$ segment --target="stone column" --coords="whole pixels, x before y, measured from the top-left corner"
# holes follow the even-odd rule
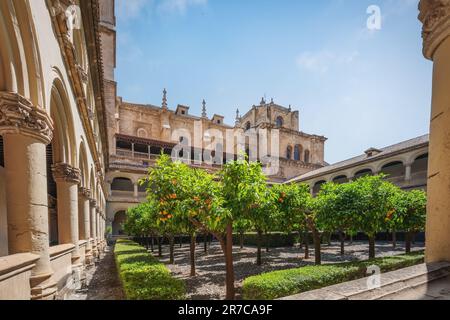
[[[79,191],[79,236],[80,240],[87,240],[85,252],[85,264],[89,266],[93,265],[92,246],[90,240],[91,236],[90,235],[90,205],[89,201],[90,195],[90,190],[84,188],[80,188]]]
[[[30,295],[31,299],[54,299],[57,289],[56,284],[50,279],[53,273],[50,262],[49,251],[48,203],[47,192],[46,145],[50,143],[53,137],[53,123],[45,111],[32,105],[30,101],[17,94],[12,93],[0,92],[0,133],[3,137],[4,143],[6,182],[6,198],[8,229],[8,244],[9,254],[17,254],[30,252],[40,257],[31,273],[30,282],[31,291]]]
[[[139,188],[138,190],[139,186],[137,181],[135,184],[134,182],[134,198],[138,198],[139,196]]]
[[[90,204],[91,214],[90,219],[91,217],[91,234],[90,234],[92,241],[92,253],[95,258],[98,257],[97,239],[96,226],[96,207],[97,203],[95,199],[90,199]]]
[[[450,198],[449,194],[450,178],[450,72],[450,0],[421,0],[419,7],[420,11],[419,19],[423,22],[424,57],[433,61],[433,81],[431,122],[430,135],[428,181],[428,197],[426,235],[427,242],[426,247],[426,262],[450,261]]]
[[[406,163],[405,168],[405,182],[408,183],[411,181],[412,175],[411,176],[412,170],[412,163]]]
[[[100,209],[98,206],[96,209],[96,226],[97,240],[97,244],[100,256],[103,252],[103,248],[101,230],[101,214]]]
[[[81,171],[77,168],[75,168],[68,164],[63,163],[59,163],[52,166],[52,171],[57,187],[57,202],[58,224],[58,232],[59,244],[73,244],[75,247],[72,253],[72,266],[76,282],[81,278],[82,265],[79,247],[79,227],[78,216],[79,212],[78,205],[78,185],[81,180]]]

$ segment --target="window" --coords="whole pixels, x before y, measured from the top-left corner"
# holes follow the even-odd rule
[[[249,122],[247,122],[245,127],[247,131],[251,129],[251,123]]]
[[[292,159],[292,147],[290,146],[287,147],[286,158],[288,159]]]
[[[277,116],[276,122],[276,126],[280,128],[281,127],[283,126],[284,122],[283,118],[280,116],[278,118]]]
[[[305,152],[304,158],[304,162],[306,163],[310,163],[310,152],[311,151],[307,150]]]
[[[184,115],[187,113],[183,110],[182,112],[181,110],[181,114]]]
[[[112,183],[111,186],[111,190],[116,191],[124,191],[133,192],[134,190],[134,186],[131,180],[126,178],[115,178]]]
[[[300,145],[296,145],[294,151],[294,160],[299,161],[300,161],[301,153],[301,149],[302,149]]]

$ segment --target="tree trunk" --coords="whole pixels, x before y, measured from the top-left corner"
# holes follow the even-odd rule
[[[321,238],[320,234],[317,230],[313,230],[313,235],[315,251],[315,264],[317,265],[321,265]]]
[[[179,236],[179,247],[182,248],[183,242],[183,236]]]
[[[407,254],[411,253],[411,247],[412,237],[412,233],[410,232],[406,232],[405,237],[405,251]]]
[[[309,253],[309,233],[307,230],[304,234],[303,241],[304,239],[305,249],[305,255],[304,259],[306,260],[310,258]]]
[[[262,243],[262,233],[259,229],[257,232],[257,265],[260,266],[262,265],[261,251]]]
[[[340,240],[340,246],[341,250],[340,252],[342,256],[345,255],[345,236],[344,232],[340,231],[342,232],[339,232]]]
[[[154,237],[152,234],[151,239],[151,243],[150,241],[151,247],[151,251],[153,254],[154,250]]]
[[[298,232],[299,238],[299,248],[300,250],[303,249],[303,240],[302,231],[300,231]]]
[[[266,231],[265,235],[266,239],[266,252],[270,252],[270,245],[269,247],[270,243],[269,235]]]
[[[194,234],[191,235],[190,252],[190,259],[191,267],[190,276],[193,277],[196,275],[196,266],[195,259],[196,241],[196,235]]]
[[[208,252],[208,235],[206,232],[204,235],[204,253],[207,254]]]
[[[353,245],[353,235],[350,235],[350,245]]]
[[[170,235],[169,237],[170,253],[169,264],[174,264],[174,253],[175,239],[173,235]]]
[[[227,225],[226,240],[226,250],[225,254],[226,262],[226,300],[235,300],[235,289],[234,284],[235,280],[234,277],[233,254],[233,228],[231,223]]]
[[[157,237],[158,251],[158,256],[161,257],[162,257],[162,244],[161,237],[159,236]]]
[[[375,257],[375,236],[369,236],[369,259],[374,259]]]
[[[150,247],[149,241],[149,237],[147,236],[145,237],[146,241],[146,250],[148,251]]]
[[[240,232],[240,248],[243,249],[244,247],[244,232]]]
[[[396,238],[396,233],[394,230],[392,233],[392,245],[394,249],[397,247]]]
[[[327,245],[330,246],[331,246],[332,231],[331,233],[330,231],[327,235]]]

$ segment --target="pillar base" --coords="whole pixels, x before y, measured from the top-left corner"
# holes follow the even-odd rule
[[[95,265],[94,261],[94,257],[91,250],[87,251],[86,250],[85,258],[85,262],[86,268],[90,268]]]
[[[30,277],[31,293],[31,300],[55,300],[58,291],[57,287],[57,283],[51,280],[52,272],[51,273],[39,275]]]
[[[72,265],[72,288],[75,289],[81,289],[86,279],[86,275],[84,271],[84,267],[83,264],[79,263],[79,264]]]

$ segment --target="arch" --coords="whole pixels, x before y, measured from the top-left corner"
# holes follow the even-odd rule
[[[0,43],[3,43],[0,47],[1,64],[0,71],[2,74],[0,77],[0,90],[18,93],[31,101],[34,106],[41,107],[44,105],[44,82],[35,27],[28,1],[22,0],[15,1],[0,1]]]
[[[337,176],[333,178],[332,179],[331,181],[334,183],[341,184],[343,184],[349,182],[349,178],[345,175],[341,175],[343,174]]]
[[[407,162],[408,161],[404,158],[398,157],[394,157],[385,160],[377,164],[376,169],[375,168],[374,172],[378,172],[382,171],[383,168],[391,164],[396,163],[402,163],[403,166],[405,166]]]
[[[112,234],[113,236],[117,236],[124,235],[123,226],[126,220],[126,211],[124,210],[119,210],[121,211],[117,211],[114,215],[114,218],[112,224]]]
[[[301,145],[297,144],[296,146],[295,144],[294,151],[294,160],[299,161],[301,160],[301,156],[302,152],[303,149]]]
[[[245,126],[245,128],[247,131],[251,129],[251,125],[250,121],[248,121]]]
[[[114,191],[118,191],[133,192],[134,190],[134,184],[131,179],[123,177],[117,177],[115,178],[114,178],[111,184],[111,190]]]
[[[309,164],[311,160],[310,157],[310,152],[307,148],[304,153],[304,162],[308,164]]]
[[[288,145],[290,146],[287,146],[286,153],[286,158],[289,160],[293,159],[292,158],[292,146]]]
[[[275,123],[278,128],[281,128],[284,124],[284,120],[282,116],[278,116],[276,119]]]
[[[394,161],[387,163],[382,166],[380,172],[385,174],[387,175],[387,179],[394,179],[400,177],[405,176],[405,173],[406,169],[404,163],[401,161]]]
[[[54,123],[54,141],[52,142],[54,149],[54,160],[58,163],[67,163],[77,168],[77,150],[75,136],[74,123],[69,101],[68,99],[67,92],[63,83],[58,77],[54,81],[51,92],[50,111],[51,116]]]
[[[322,180],[315,182],[312,189],[312,193],[315,195],[317,195],[320,191],[323,184],[328,183],[324,180]]]
[[[362,169],[357,169],[355,173],[352,175],[353,179],[357,179],[368,175],[373,175],[374,170],[371,168],[366,168]]]
[[[89,169],[87,160],[87,156],[86,149],[84,141],[83,140],[80,144],[79,151],[79,166],[81,173],[81,186],[85,188],[89,188],[89,175],[88,171]]]

